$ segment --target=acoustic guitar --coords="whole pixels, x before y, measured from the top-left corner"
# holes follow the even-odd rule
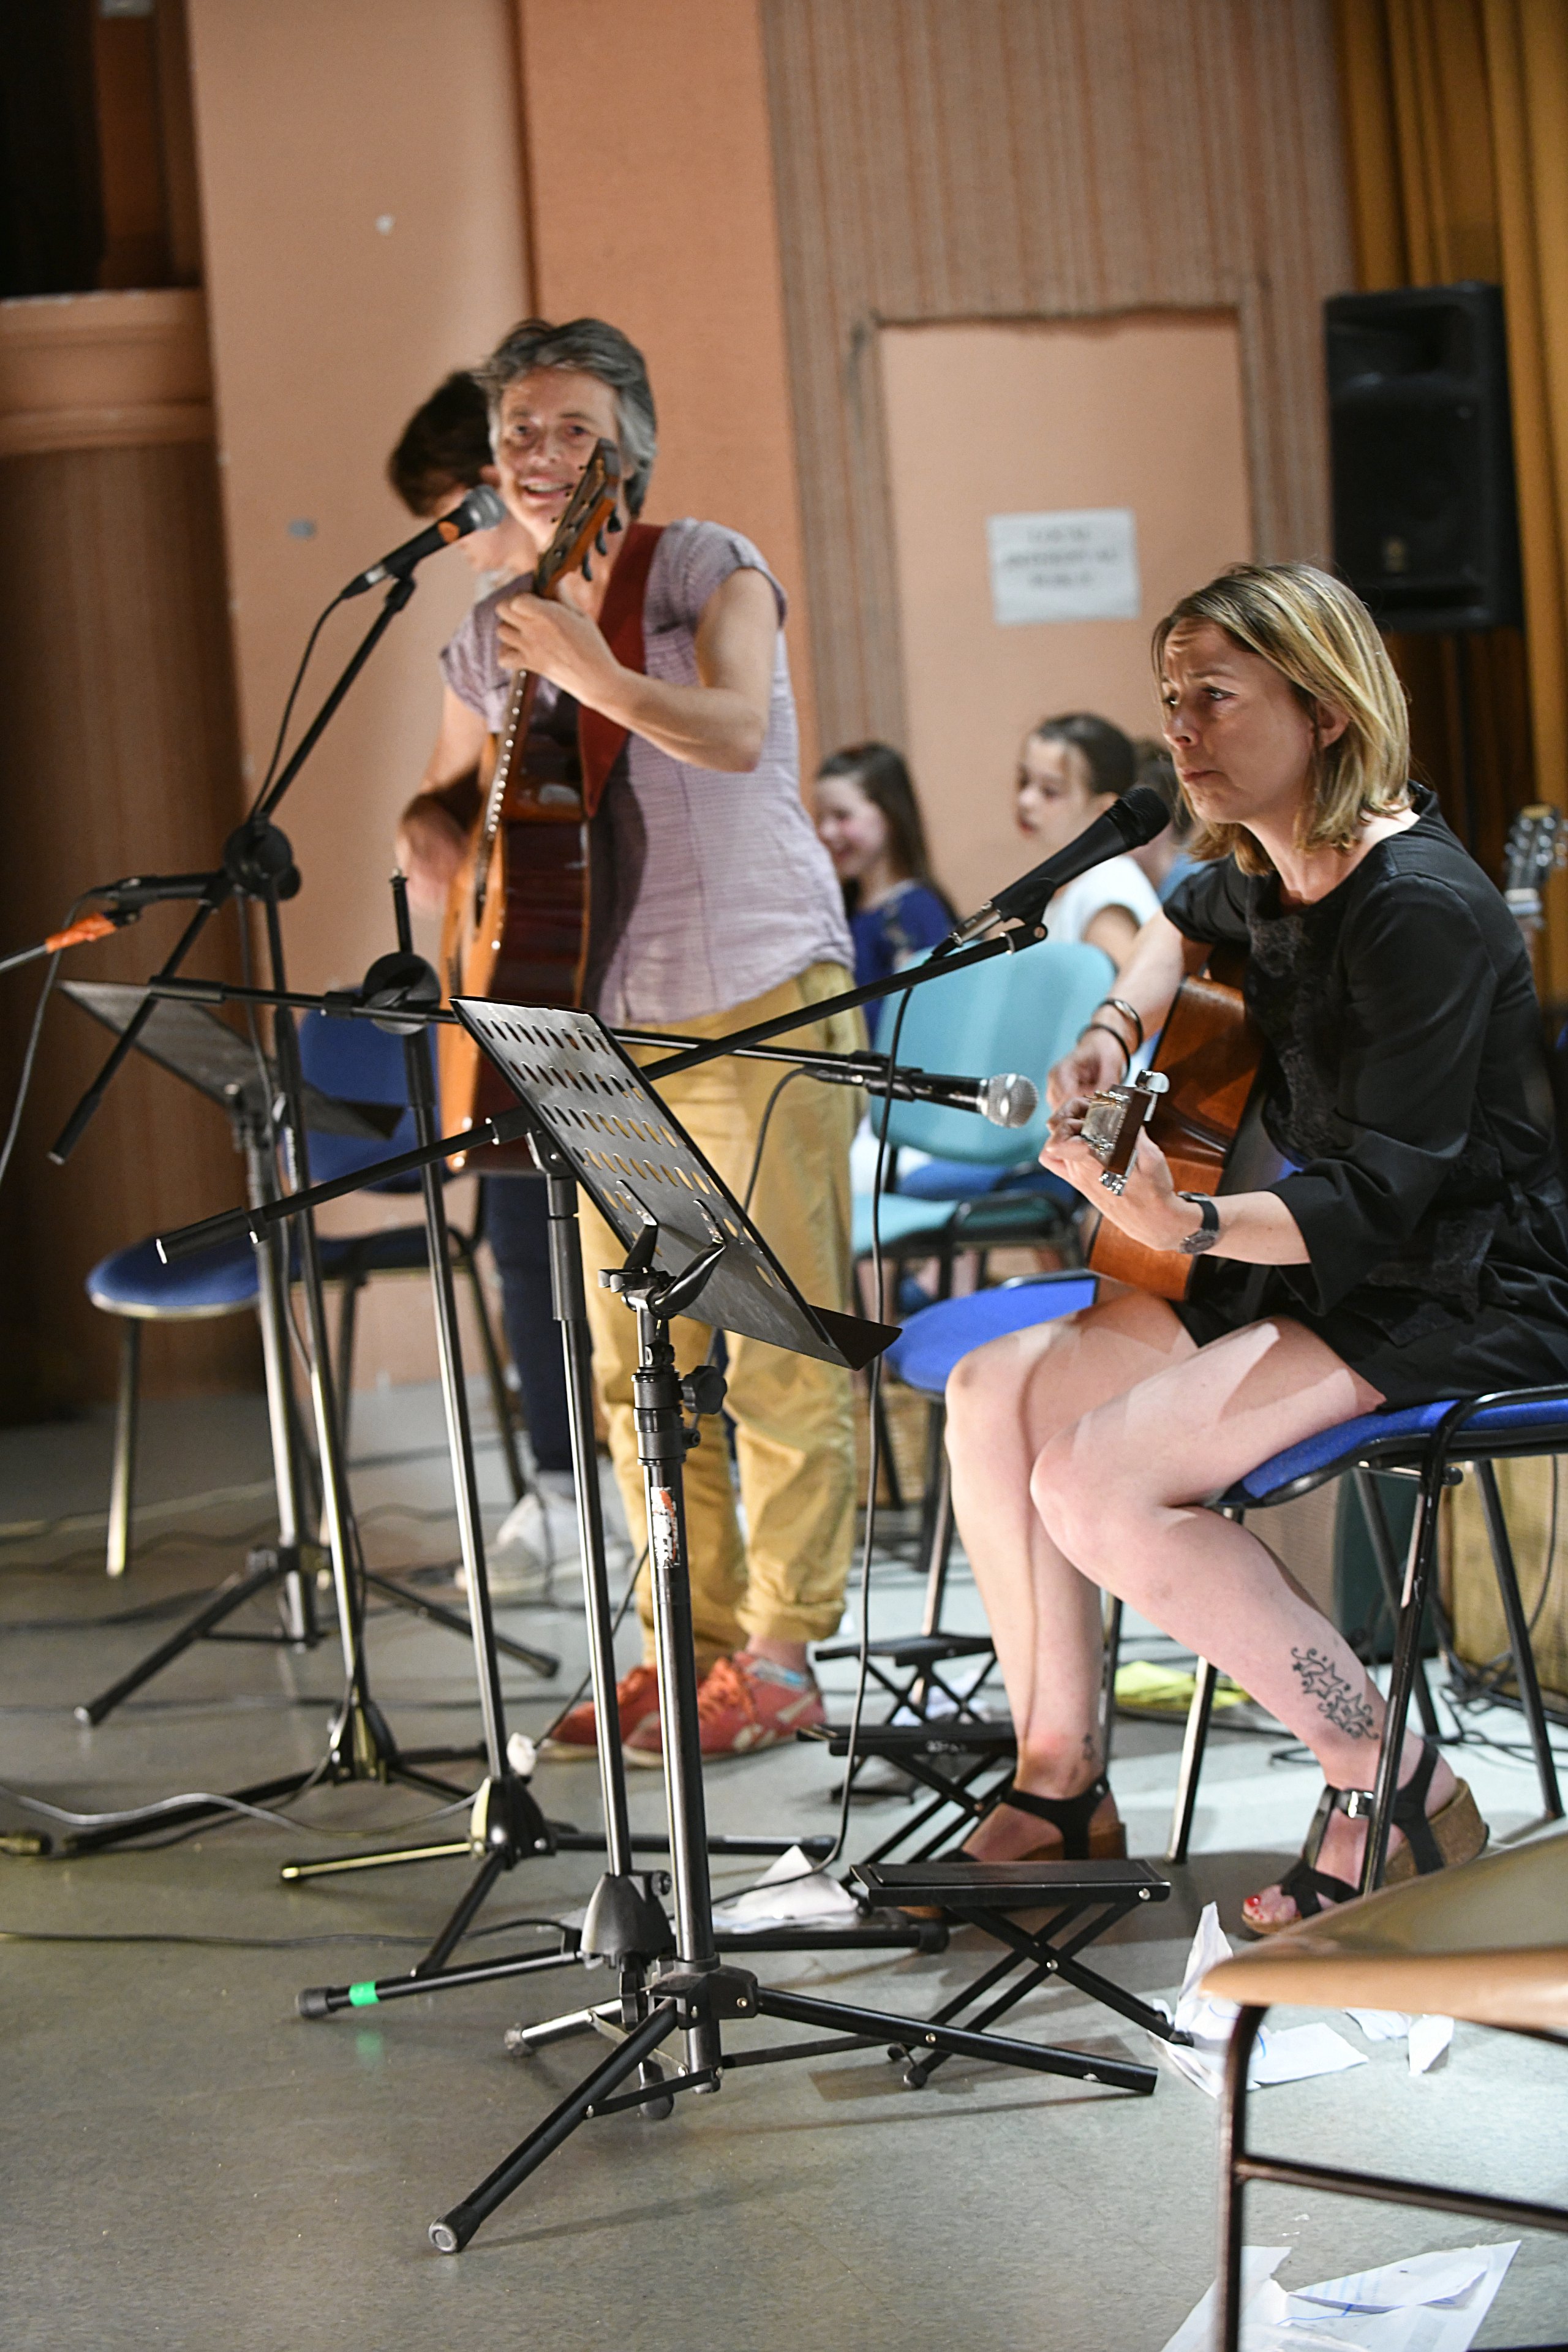
[[[1531,803],[1519,810],[1512,822],[1505,848],[1502,888],[1505,900],[1513,915],[1533,961],[1536,945],[1543,922],[1542,887],[1568,853],[1568,839],[1563,814],[1550,804]]]
[[[1245,956],[1239,949],[1215,949],[1204,971],[1183,982],[1165,1022],[1152,1065],[1140,1077],[1091,1096],[1080,1131],[1103,1166],[1106,1189],[1121,1192],[1140,1134],[1146,1130],[1169,1161],[1176,1189],[1211,1194],[1252,1189],[1279,1172],[1279,1162],[1262,1130],[1253,1102],[1263,1042],[1245,1006],[1239,982]],[[1185,1297],[1199,1260],[1174,1251],[1155,1251],[1133,1240],[1101,1213],[1096,1220],[1086,1255],[1089,1270],[1173,1301]]]
[[[445,1003],[458,995],[574,1007],[581,1003],[588,949],[589,868],[586,817],[581,790],[567,782],[529,779],[524,753],[539,679],[521,669],[513,676],[499,733],[489,740],[479,767],[480,811],[468,850],[449,890],[439,956]],[[589,579],[593,553],[605,554],[607,533],[616,530],[620,469],[615,444],[599,440],[531,583],[533,594],[551,597],[564,576],[579,569]],[[443,1131],[455,1134],[515,1104],[507,1085],[464,1029],[442,1024],[437,1051]]]

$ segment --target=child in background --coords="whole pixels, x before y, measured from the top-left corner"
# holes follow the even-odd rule
[[[1016,821],[1037,858],[1041,861],[1066,846],[1133,784],[1138,775],[1133,743],[1123,731],[1103,718],[1078,712],[1044,720],[1026,736],[1020,751],[1016,780]],[[1050,938],[1064,943],[1084,941],[1101,949],[1119,970],[1129,955],[1141,926],[1160,909],[1152,881],[1130,855],[1102,861],[1056,894],[1045,914]]]
[[[842,750],[821,763],[814,788],[815,824],[842,884],[855,951],[857,985],[888,977],[945,937],[957,918],[931,877],[923,825],[907,764],[898,751],[884,743],[867,742]],[[868,1029],[874,1041],[882,1005],[873,1003],[865,1008]]]

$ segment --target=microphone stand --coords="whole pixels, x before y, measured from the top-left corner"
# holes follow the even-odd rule
[[[302,1106],[303,1080],[291,992],[288,986],[279,905],[300,887],[289,843],[271,819],[395,615],[409,603],[417,583],[411,571],[395,579],[376,614],[281,772],[226,844],[222,868],[192,883],[202,891],[194,914],[133,1016],[70,1117],[49,1155],[59,1165],[69,1157],[117,1072],[135,1047],[157,994],[201,993],[178,988],[179,968],[218,908],[236,897],[261,904],[275,1009],[274,1045],[282,1108],[282,1136],[293,1192],[309,1191],[309,1150]],[[363,1638],[364,1570],[359,1535],[349,1496],[345,1457],[331,1370],[321,1264],[313,1218],[307,1211],[300,1220],[300,1275],[306,1312],[310,1383],[328,1543],[345,1675],[344,1696],[329,1729],[326,1757],[315,1766],[237,1792],[243,1801],[267,1803],[325,1780],[397,1780],[447,1800],[464,1800],[470,1792],[426,1771],[426,1765],[462,1760],[485,1751],[447,1747],[403,1751],[371,1694]],[[61,1843],[66,1853],[81,1853],[132,1839],[155,1823],[166,1828],[219,1813],[223,1806],[196,1800],[192,1805],[76,1833]]]

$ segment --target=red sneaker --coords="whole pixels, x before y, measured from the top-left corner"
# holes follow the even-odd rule
[[[622,1745],[651,1715],[657,1738],[658,1693],[657,1671],[647,1664],[637,1666],[619,1681],[616,1687],[616,1705]],[[542,1746],[542,1754],[556,1759],[590,1759],[597,1754],[597,1731],[594,1703],[591,1698],[580,1702],[561,1719]]]
[[[700,1752],[705,1759],[740,1755],[792,1739],[797,1731],[823,1723],[826,1717],[820,1690],[811,1675],[800,1676],[745,1653],[719,1660],[699,1687]],[[623,1744],[626,1762],[638,1767],[662,1766],[662,1733],[657,1708]]]

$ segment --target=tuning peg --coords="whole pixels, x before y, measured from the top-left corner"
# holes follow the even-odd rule
[[[621,532],[625,526],[617,511],[611,515],[605,527],[612,535]]]
[[[594,544],[596,551],[601,556],[605,556],[608,553],[605,528],[601,528],[595,536]]]
[[[582,564],[582,571],[583,576],[585,581],[591,582],[593,577],[591,566],[591,553],[584,553]]]

